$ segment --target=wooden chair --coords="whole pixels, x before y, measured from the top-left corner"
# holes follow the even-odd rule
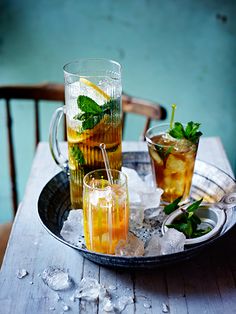
[[[141,135],[140,136],[140,140],[145,140],[145,134],[149,127],[152,120],[163,120],[165,119],[167,115],[167,111],[166,110],[163,106],[158,103],[153,102],[139,98],[132,97],[126,94],[122,95],[123,117],[123,132],[125,127],[126,117],[128,113],[133,113],[144,116],[146,117],[146,121]]]
[[[0,100],[5,99],[6,113],[6,117],[9,157],[9,163],[11,183],[12,203],[14,214],[16,213],[18,205],[17,180],[14,150],[14,143],[12,129],[13,119],[12,121],[11,100],[21,99],[34,101],[35,123],[35,148],[40,140],[40,128],[39,101],[55,101],[64,102],[64,84],[46,83],[34,85],[24,85],[0,86]],[[146,122],[141,137],[142,141],[144,138],[144,134],[149,127],[152,119],[161,120],[166,119],[166,110],[161,105],[138,98],[132,97],[124,93],[122,97],[123,107],[123,129],[125,126],[126,115],[132,112],[146,117]],[[64,139],[66,139],[66,128],[64,128]],[[6,230],[10,230],[9,225]]]
[[[17,209],[18,203],[18,198],[16,181],[16,170],[14,150],[14,143],[12,131],[12,127],[13,121],[12,122],[11,103],[10,105],[11,100],[19,99],[30,100],[34,100],[35,130],[35,148],[40,140],[40,129],[39,102],[44,100],[45,101],[57,101],[64,102],[64,84],[53,84],[43,83],[45,84],[34,85],[0,86],[0,100],[5,98],[6,113],[7,133],[8,139],[9,161],[11,183],[12,201],[13,208],[15,214]],[[64,134],[65,137],[65,131]]]
[[[43,84],[34,85],[0,86],[0,100],[5,98],[8,141],[9,159],[11,183],[12,199],[12,203],[15,214],[16,212],[18,204],[18,199],[16,181],[16,172],[14,152],[14,144],[12,130],[12,123],[13,125],[10,100],[17,99],[34,100],[35,122],[35,145],[36,147],[40,139],[39,102],[42,101],[55,101],[64,102],[64,84],[48,83]],[[123,114],[123,129],[125,126],[125,121],[128,113],[133,113],[145,116],[146,118],[146,122],[143,131],[141,135],[141,139],[144,140],[145,133],[149,127],[151,120],[162,120],[166,118],[166,111],[164,107],[159,104],[138,98],[132,97],[126,94],[122,94]],[[66,127],[64,130],[64,139],[66,139]]]
[[[34,100],[35,130],[35,148],[40,140],[40,127],[39,102],[43,100],[48,101],[57,101],[64,102],[64,84],[46,84],[34,85],[30,85],[4,86],[0,86],[0,100],[5,99],[6,113],[7,134],[8,140],[9,162],[11,184],[12,204],[15,215],[18,205],[18,201],[16,168],[14,150],[14,143],[12,129],[13,119],[12,121],[11,103],[10,105],[11,100],[19,99],[30,100]],[[0,267],[1,265],[7,244],[11,229],[11,223],[9,223],[0,225]],[[64,136],[65,138],[65,131]]]

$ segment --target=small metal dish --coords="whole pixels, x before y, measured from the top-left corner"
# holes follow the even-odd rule
[[[211,227],[212,229],[211,231],[204,235],[196,238],[186,239],[185,245],[192,245],[201,243],[206,241],[216,236],[220,231],[224,224],[226,220],[226,216],[225,211],[222,210],[211,204],[205,204],[201,206],[196,210],[197,217],[198,216],[201,220],[202,222],[199,226],[199,228],[204,229],[208,228],[206,227]],[[169,228],[166,226],[174,222],[176,218],[180,216],[183,213],[180,208],[169,215],[164,221],[162,225],[162,234],[164,234]]]

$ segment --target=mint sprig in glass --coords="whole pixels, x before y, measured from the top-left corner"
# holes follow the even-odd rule
[[[179,198],[182,203],[188,201],[190,194],[191,185],[197,151],[198,147],[199,139],[202,133],[199,129],[201,124],[191,121],[186,124],[174,121],[174,116],[176,108],[176,105],[172,105],[172,112],[171,119],[169,124],[160,124],[149,129],[146,134],[146,139],[148,146],[149,153],[151,158],[153,176],[157,186],[163,189],[162,201],[166,203],[172,203],[175,199]]]

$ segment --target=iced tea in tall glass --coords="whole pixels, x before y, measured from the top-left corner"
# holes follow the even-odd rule
[[[182,197],[182,202],[186,201],[189,198],[191,185],[198,145],[198,139],[195,143],[185,138],[174,138],[169,133],[169,125],[165,124],[163,125],[155,126],[147,131],[146,138],[151,159],[153,174],[156,185],[164,190],[164,192],[161,197],[163,202],[169,203],[173,202],[177,197]]]
[[[127,240],[129,221],[129,206],[128,195],[127,178],[125,174],[117,170],[111,170],[111,174],[113,181],[111,184],[108,180],[105,168],[88,173],[84,178],[83,198],[84,228],[85,240],[87,248],[92,251],[108,254],[114,254],[116,246],[120,240]]]

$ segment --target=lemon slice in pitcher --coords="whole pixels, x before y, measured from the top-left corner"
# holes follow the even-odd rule
[[[86,87],[86,89],[89,93],[85,96],[90,96],[88,97],[92,96],[88,94],[91,94],[96,95],[97,93],[97,97],[102,98],[103,98],[103,101],[108,101],[110,100],[110,96],[106,93],[99,87],[97,85],[90,81],[85,78],[80,78],[80,81],[81,89],[83,89],[83,85],[87,86]],[[96,101],[95,98],[94,100]]]
[[[85,78],[80,78],[80,95],[84,95],[89,97],[94,100],[97,104],[101,106],[102,105],[111,99],[111,98],[101,87],[97,85]],[[109,83],[107,84],[103,84],[107,91],[109,88]],[[103,82],[106,83],[108,82]]]
[[[80,78],[79,85],[79,95],[82,95],[87,96],[94,100],[100,106],[109,101],[111,98],[109,95],[98,86],[92,82],[85,78]],[[72,143],[77,143],[83,141],[92,135],[90,130],[87,130],[80,134],[80,129],[81,123],[77,121],[72,120],[72,123],[70,120],[70,128],[69,126],[67,130],[68,140]],[[104,118],[103,118],[98,125],[96,125],[93,129],[93,133],[100,132],[104,132],[103,133],[107,131],[106,129],[107,127],[111,128],[109,124],[104,125]],[[103,82],[103,85],[108,91],[110,87],[109,82],[105,81],[107,82]],[[76,112],[72,113],[75,115],[77,112],[77,103],[76,106]]]

